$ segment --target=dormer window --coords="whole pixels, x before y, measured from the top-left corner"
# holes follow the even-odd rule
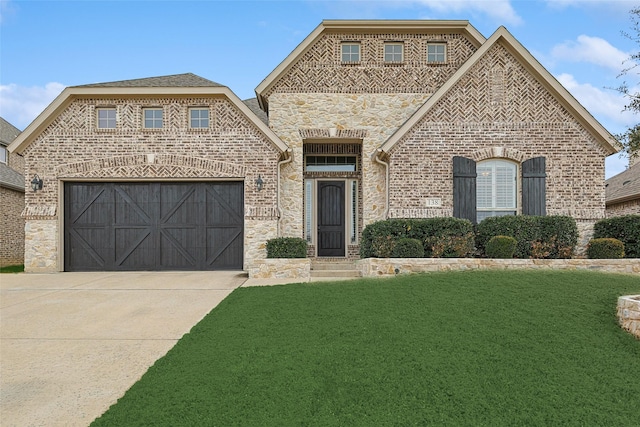
[[[5,146],[0,145],[0,163],[7,163],[7,159],[8,155],[7,154],[7,150]]]
[[[397,42],[388,42],[384,44],[384,63],[403,63],[403,43]]]
[[[446,63],[446,43],[427,43],[427,63]]]
[[[349,43],[345,42],[341,44],[341,59],[342,63],[356,63],[360,62],[360,56],[361,58],[360,49],[360,43],[347,42]]]

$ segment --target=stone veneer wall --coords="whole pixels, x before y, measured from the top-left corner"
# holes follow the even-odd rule
[[[278,217],[276,204],[277,192],[277,167],[281,153],[250,119],[224,96],[212,97],[99,99],[83,98],[74,100],[24,151],[27,177],[37,173],[44,181],[43,191],[26,193],[23,216],[26,220],[25,271],[56,271],[62,269],[62,256],[60,252],[63,227],[58,221],[62,214],[62,181],[89,180],[103,181],[124,180],[233,180],[244,181],[245,215],[245,265],[265,251],[260,248],[267,236],[275,236]],[[116,129],[96,129],[96,107],[116,107],[118,120]],[[210,127],[206,129],[190,129],[188,125],[188,111],[191,106],[210,109]],[[163,108],[164,125],[162,129],[142,129],[142,111],[144,107]],[[259,174],[264,181],[264,189],[258,192],[254,182]]]
[[[640,339],[640,295],[633,296],[623,296],[618,298],[617,309],[617,314],[621,327],[628,331],[635,336]]]
[[[0,186],[0,198],[1,202],[0,213],[0,266],[16,265],[23,264],[24,257],[25,220],[20,216],[24,208],[24,192],[18,191]]]
[[[302,258],[298,259],[265,259],[252,263],[248,269],[248,274],[249,278],[262,279],[274,278],[279,279],[285,278],[306,279],[310,279],[311,261],[309,258]]]
[[[385,169],[381,165],[373,161],[372,154],[381,145],[427,100],[429,94],[309,94],[278,93],[270,96],[270,126],[293,151],[294,160],[282,168],[281,189],[283,212],[281,223],[281,234],[285,236],[303,237],[303,142],[305,138],[314,140],[325,139],[329,142],[358,139],[362,139],[362,193],[363,217],[360,222],[360,227],[384,218],[386,207]],[[330,137],[331,128],[336,129],[336,137]]]
[[[611,273],[640,274],[640,259],[595,259],[563,259],[559,260],[549,259],[492,259],[470,258],[412,258],[408,259],[398,258],[369,258],[356,261],[356,265],[363,277],[392,276],[398,274],[406,274],[427,272],[492,269],[542,269],[565,270],[585,270],[607,272]]]

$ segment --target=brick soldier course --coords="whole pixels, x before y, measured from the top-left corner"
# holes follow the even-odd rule
[[[367,224],[389,217],[463,216],[475,221],[475,194],[458,194],[454,184],[454,162],[461,157],[473,166],[494,158],[516,165],[516,214],[526,214],[540,208],[544,214],[570,215],[578,221],[583,249],[597,220],[605,217],[604,158],[620,149],[614,138],[554,79],[503,26],[487,39],[466,21],[324,21],[256,87],[257,100],[240,101],[228,88],[191,74],[72,87],[65,90],[10,147],[25,156],[27,177],[37,173],[46,183],[42,191],[27,194],[24,215],[27,226],[25,261],[27,271],[57,271],[64,268],[64,182],[114,182],[136,180],[148,182],[236,180],[244,183],[243,264],[245,270],[266,257],[265,240],[279,235],[307,238],[311,257],[358,257],[360,233]],[[97,108],[114,108],[118,115],[116,129],[97,129]],[[189,110],[194,107],[207,109],[210,121],[206,129],[190,129]],[[160,108],[163,118],[162,129],[143,128],[143,108]],[[384,50],[392,45],[403,54],[390,61]],[[428,53],[435,43],[443,53],[435,63]],[[347,62],[342,56],[344,45],[358,53]],[[474,207],[472,211],[460,210],[459,202],[466,197]],[[526,170],[534,159],[537,168],[528,176]],[[539,191],[529,194],[531,182]]]

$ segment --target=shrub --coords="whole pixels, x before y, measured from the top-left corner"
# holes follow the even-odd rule
[[[411,238],[402,238],[397,240],[390,257],[397,258],[420,258],[424,257],[424,248],[422,243],[420,240]]]
[[[508,259],[513,258],[516,249],[517,243],[516,239],[512,237],[508,236],[494,236],[487,242],[486,249],[486,253],[487,257],[492,258],[497,258]]]
[[[307,243],[304,239],[295,237],[280,237],[268,240],[266,245],[267,253],[267,258],[307,258]]]
[[[570,258],[578,238],[577,226],[573,218],[565,216],[518,216],[488,217],[477,225],[476,244],[480,255],[486,255],[486,245],[492,237],[501,235],[513,237],[517,242],[515,254],[515,258]]]
[[[604,219],[597,222],[594,227],[594,239],[603,238],[614,238],[620,240],[624,245],[625,257],[630,258],[640,258],[640,215],[627,215],[623,216]]]
[[[474,249],[474,239],[473,226],[470,221],[457,218],[444,217],[442,218],[414,219],[390,219],[369,224],[363,231],[360,247],[360,254],[362,258],[375,257],[390,257],[399,239],[404,238],[418,239],[423,245],[425,256],[435,256],[464,257],[472,253]]]
[[[587,254],[589,259],[617,259],[624,258],[625,254],[623,242],[617,239],[611,238],[598,238],[590,240],[587,249]]]

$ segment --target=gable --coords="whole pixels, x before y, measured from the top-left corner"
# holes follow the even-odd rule
[[[324,21],[321,25],[260,84],[256,90],[261,107],[268,111],[268,97],[274,93],[432,93],[449,79],[453,74],[480,46],[484,39],[467,21]],[[441,42],[447,45],[447,62],[443,64],[427,64],[427,42]],[[358,42],[361,47],[361,61],[356,64],[341,63],[340,52],[342,42]],[[384,46],[386,42],[402,43],[404,58],[400,63],[384,62]]]
[[[385,152],[390,153],[413,133],[426,124],[444,123],[473,124],[480,126],[501,124],[508,127],[535,128],[551,125],[562,127],[572,127],[590,141],[593,150],[604,156],[617,152],[620,148],[615,138],[594,119],[507,31],[502,26],[492,36],[447,83],[436,92],[380,149]]]

